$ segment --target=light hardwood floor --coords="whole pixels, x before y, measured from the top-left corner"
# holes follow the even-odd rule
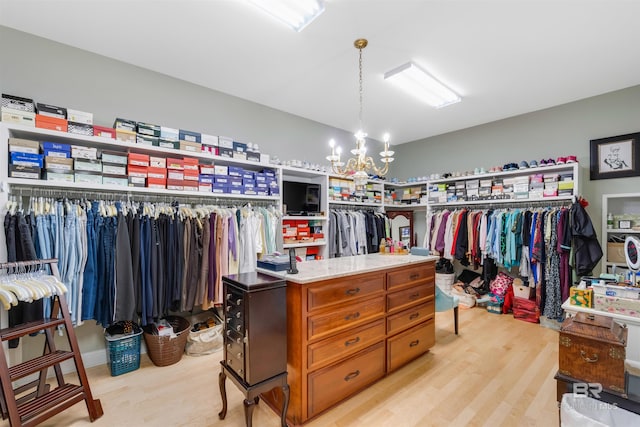
[[[554,376],[558,363],[558,332],[515,319],[510,315],[494,315],[481,308],[460,310],[460,336],[453,335],[453,311],[436,314],[437,343],[428,354],[423,356],[307,424],[307,427],[403,426],[558,426],[558,414]],[[93,423],[89,422],[86,407],[80,403],[45,422],[42,426],[244,426],[243,395],[227,379],[228,411],[226,420],[218,420],[221,403],[218,385],[219,362],[222,352],[213,355],[197,357],[184,356],[179,363],[166,367],[155,367],[146,355],[142,355],[139,370],[111,378],[108,366],[89,368],[88,373],[94,397],[101,399],[105,415]],[[257,427],[279,427],[279,416],[261,402],[254,411],[253,425]]]

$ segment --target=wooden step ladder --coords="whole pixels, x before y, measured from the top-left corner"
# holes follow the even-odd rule
[[[11,426],[34,426],[61,412],[84,399],[92,422],[102,416],[103,412],[100,400],[93,399],[79,348],[64,295],[57,295],[52,298],[52,306],[49,318],[31,322],[0,330],[0,343],[42,331],[46,334],[43,355],[12,366],[8,365],[4,345],[0,345],[0,369],[1,383],[0,408],[3,420],[8,418]],[[8,263],[0,264],[0,269],[29,268],[29,267],[49,265],[54,276],[59,279],[59,273],[57,267],[57,259]],[[65,381],[60,364],[67,360],[73,360],[76,370],[79,384],[70,384]],[[64,327],[71,351],[57,350],[54,339],[54,332],[57,327]],[[14,388],[14,382],[33,374],[38,374],[38,378],[26,384]],[[54,369],[55,383],[53,389],[46,382],[49,367]]]

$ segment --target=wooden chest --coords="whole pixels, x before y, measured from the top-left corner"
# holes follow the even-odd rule
[[[627,339],[627,328],[615,323],[612,318],[584,313],[579,313],[574,317],[565,320],[560,331],[559,342],[559,373],[587,383],[600,383],[604,389],[618,393],[624,394],[625,390],[624,368],[625,350]]]

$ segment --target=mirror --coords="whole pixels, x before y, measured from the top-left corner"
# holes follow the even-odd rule
[[[640,247],[640,240],[633,236],[627,236],[625,240],[624,248],[627,265],[631,270],[636,271],[640,270],[640,261],[638,258],[638,250]]]
[[[386,213],[390,220],[391,226],[391,236],[394,241],[403,241],[407,247],[410,248],[415,245],[413,233],[413,211],[390,211]]]

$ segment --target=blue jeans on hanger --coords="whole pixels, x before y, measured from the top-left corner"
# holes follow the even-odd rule
[[[87,234],[87,261],[85,267],[83,281],[82,304],[82,320],[89,320],[94,319],[98,280],[97,263],[97,249],[98,245],[99,231],[102,225],[102,218],[98,213],[99,202],[93,201],[91,209],[87,209],[87,224],[86,228]]]

